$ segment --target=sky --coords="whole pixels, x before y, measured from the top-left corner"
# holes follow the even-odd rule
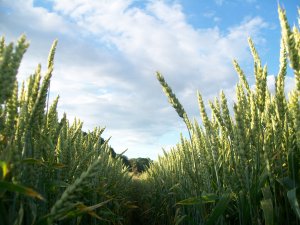
[[[234,100],[237,76],[232,64],[232,59],[237,59],[253,86],[253,64],[247,41],[248,36],[252,38],[264,64],[268,64],[268,85],[274,89],[274,80],[278,70],[280,35],[280,28],[277,11],[278,0],[105,0],[0,0],[0,35],[4,35],[7,42],[16,41],[21,34],[25,34],[30,42],[30,46],[24,57],[18,73],[19,81],[25,80],[32,74],[39,63],[46,69],[48,53],[53,41],[58,39],[53,76],[51,83],[51,100],[60,95],[58,110],[61,116],[65,111],[71,122],[76,117],[83,121],[85,130],[91,130],[95,127],[106,127],[103,138],[111,137],[110,144],[118,153],[128,149],[125,155],[130,158],[145,157],[156,159],[158,155],[176,145],[180,139],[180,133],[186,134],[185,125],[168,102],[155,76],[156,71],[162,73],[191,118],[195,118],[200,121],[196,92],[201,92],[206,104],[223,90],[231,104]],[[297,8],[300,2],[295,0],[282,0],[278,2],[286,9],[290,25],[297,24]],[[292,89],[294,81],[290,73],[286,81],[287,89]]]

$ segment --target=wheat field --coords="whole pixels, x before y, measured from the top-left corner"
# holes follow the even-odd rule
[[[121,157],[114,157],[109,150],[109,140],[102,142],[103,127],[87,132],[83,130],[83,122],[77,119],[69,121],[66,114],[59,119],[57,108],[59,96],[50,104],[49,93],[57,41],[54,41],[48,57],[48,64],[44,75],[39,64],[27,81],[20,84],[16,77],[22,58],[29,46],[25,36],[21,36],[17,44],[6,44],[4,36],[0,41],[0,219],[0,224],[7,225],[67,224],[164,225],[226,225],[233,224],[246,225],[251,224],[264,225],[293,225],[300,224],[299,190],[300,174],[300,45],[299,20],[298,26],[290,27],[284,10],[279,7],[278,11],[282,33],[279,68],[275,83],[275,93],[271,92],[267,85],[268,69],[262,63],[253,41],[249,38],[249,46],[253,57],[255,85],[249,84],[244,73],[237,60],[232,61],[239,78],[236,88],[236,102],[230,106],[224,93],[220,91],[220,96],[209,102],[211,116],[206,108],[201,94],[197,93],[201,121],[191,120],[180,102],[162,75],[157,71],[157,78],[170,103],[185,123],[189,134],[189,139],[182,136],[178,144],[161,156],[140,176],[133,175],[122,163]],[[293,72],[296,88],[286,95],[285,83],[288,67]]]

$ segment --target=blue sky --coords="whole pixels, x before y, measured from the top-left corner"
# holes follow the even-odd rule
[[[84,121],[84,130],[92,129],[97,126],[106,127],[104,137],[112,137],[110,144],[118,152],[128,149],[126,155],[130,157],[148,157],[155,159],[162,151],[162,147],[167,150],[178,142],[180,133],[186,131],[184,124],[167,101],[155,77],[155,71],[161,71],[190,116],[199,119],[196,95],[197,89],[201,92],[206,102],[218,95],[223,88],[230,102],[234,101],[234,94],[237,77],[232,65],[232,59],[237,59],[245,71],[250,82],[253,82],[251,57],[246,39],[252,36],[263,62],[267,63],[269,70],[268,83],[271,88],[278,68],[279,54],[280,30],[277,13],[277,0],[155,0],[31,0],[1,0],[0,5],[0,27],[1,35],[5,35],[8,42],[16,40],[22,33],[26,34],[31,44],[20,67],[18,78],[24,81],[34,70],[39,62],[46,67],[46,59],[52,42],[56,37],[59,41],[55,61],[55,66],[51,88],[51,98],[60,95],[59,110],[60,116],[65,111],[71,121],[76,117]],[[285,7],[291,25],[297,24],[297,11],[298,1],[283,0],[279,3]],[[291,89],[294,81],[291,76],[287,78],[287,89]]]

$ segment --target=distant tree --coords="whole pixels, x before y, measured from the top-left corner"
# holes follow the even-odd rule
[[[129,160],[131,167],[128,169],[132,172],[138,174],[136,173],[141,173],[145,171],[149,168],[150,164],[153,161],[149,158],[142,158],[138,157],[140,158],[133,158]]]

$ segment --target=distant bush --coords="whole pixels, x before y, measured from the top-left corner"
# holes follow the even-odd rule
[[[129,171],[134,173],[136,174],[145,172],[150,166],[150,165],[153,161],[149,158],[132,158],[134,159],[129,159]]]

